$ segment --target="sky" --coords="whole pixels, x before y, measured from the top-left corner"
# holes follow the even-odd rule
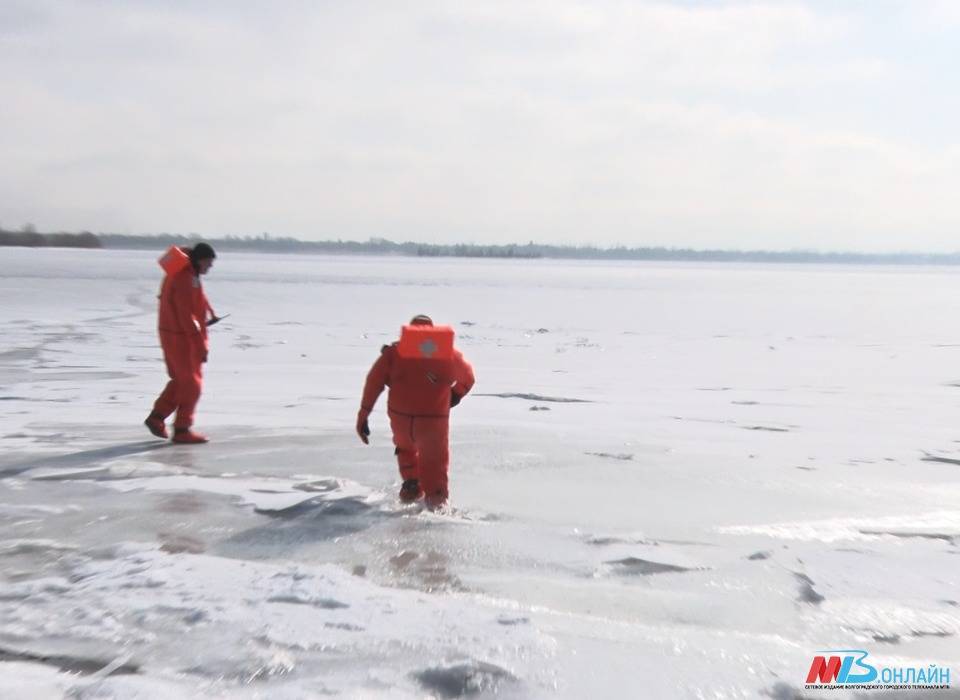
[[[0,0],[0,227],[16,230],[29,223],[41,231],[291,236],[306,240],[385,238],[440,243],[541,243],[779,250],[960,251],[960,3],[947,0],[750,1],[480,0],[286,1]]]

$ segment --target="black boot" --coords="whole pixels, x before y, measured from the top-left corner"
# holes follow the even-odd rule
[[[161,438],[166,439],[168,436],[163,417],[155,412],[151,412],[144,422],[149,431],[155,436]]]
[[[399,498],[402,503],[411,503],[417,500],[423,496],[423,492],[420,488],[419,483],[417,479],[408,479],[403,482],[399,492]]]

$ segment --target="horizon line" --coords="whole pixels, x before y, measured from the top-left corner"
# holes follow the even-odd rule
[[[234,245],[255,247],[292,245],[310,247],[354,248],[371,252],[390,247],[400,254],[415,249],[424,255],[451,256],[452,252],[458,250],[462,253],[486,251],[492,258],[496,252],[527,251],[538,254],[527,257],[549,257],[548,252],[564,253],[633,254],[654,253],[699,256],[733,256],[847,258],[899,259],[904,258],[960,259],[960,250],[946,251],[901,250],[895,251],[827,250],[808,248],[774,249],[744,248],[699,248],[686,246],[579,243],[544,243],[531,240],[525,243],[477,243],[473,242],[433,243],[412,240],[398,241],[379,236],[371,236],[364,240],[338,238],[334,239],[308,240],[265,232],[258,235],[232,234],[205,236],[196,232],[182,233],[126,233],[79,231],[39,232],[26,226],[19,231],[0,228],[0,247],[23,246],[31,247],[31,243],[8,243],[12,239],[34,239],[34,247],[44,247],[43,241],[55,238],[67,239],[93,236],[107,244],[102,247],[118,247],[109,243],[134,242],[171,244],[204,241],[217,243],[228,247]]]

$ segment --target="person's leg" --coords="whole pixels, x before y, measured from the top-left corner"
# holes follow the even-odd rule
[[[174,340],[161,336],[161,346],[163,350],[164,359],[169,379],[165,387],[155,402],[152,413],[159,417],[161,421],[165,420],[176,410],[178,403],[176,373],[174,357],[176,353],[176,344]]]
[[[175,362],[175,368],[176,392],[178,403],[174,425],[176,431],[183,431],[188,429],[193,425],[196,406],[200,398],[202,387],[202,365],[200,358],[196,356],[188,342],[183,342],[178,350]]]
[[[177,409],[177,382],[175,378],[175,372],[173,358],[175,352],[173,340],[161,334],[160,339],[165,363],[169,379],[162,392],[156,400],[150,413],[144,421],[150,433],[157,437],[165,439],[169,436],[164,422]]]
[[[403,482],[399,496],[402,501],[411,502],[421,497],[422,493],[419,483],[419,460],[417,448],[413,439],[413,418],[405,416],[390,414],[391,427],[400,476]]]
[[[414,426],[415,438],[419,453],[420,471],[420,483],[425,495],[425,503],[432,508],[443,506],[447,501],[449,493],[448,482],[449,449],[448,444],[448,418],[418,418]]]

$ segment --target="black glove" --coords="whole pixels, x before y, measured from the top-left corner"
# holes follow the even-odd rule
[[[363,412],[358,414],[356,426],[356,431],[359,437],[364,444],[369,444],[369,439],[370,432],[367,415]]]
[[[455,392],[451,391],[450,402],[450,408],[457,406],[459,404],[463,397]]]

